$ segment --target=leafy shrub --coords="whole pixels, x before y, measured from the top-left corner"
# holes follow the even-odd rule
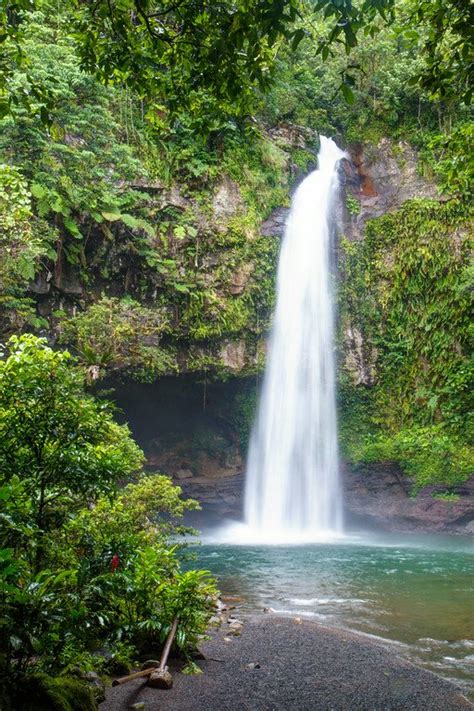
[[[433,427],[403,429],[394,435],[377,435],[367,438],[361,449],[360,456],[362,460],[367,462],[388,461],[398,462],[406,473],[412,477],[415,491],[419,490],[428,484],[455,484],[466,480],[471,476],[474,458],[474,449],[438,425]]]
[[[91,373],[94,368],[104,371],[108,369],[125,371],[141,380],[151,381],[160,375],[174,371],[176,367],[174,350],[160,347],[161,336],[169,330],[168,318],[162,308],[149,309],[130,298],[119,299],[103,296],[99,301],[92,305],[85,311],[65,321],[62,326],[63,331],[61,340],[73,345],[82,362],[88,366]],[[94,376],[99,376],[99,371]]]
[[[198,507],[195,501],[181,499],[181,491],[165,476],[136,474],[144,455],[130,437],[128,429],[113,422],[109,403],[96,401],[84,391],[85,378],[67,352],[55,352],[41,339],[28,335],[9,340],[7,357],[0,364],[0,501],[0,675],[7,693],[23,688],[24,676],[41,671],[53,674],[78,666],[110,671],[131,662],[139,649],[161,646],[176,616],[179,620],[176,645],[185,651],[194,645],[205,630],[216,591],[213,581],[205,571],[180,570],[181,545],[174,538],[192,531],[178,522],[186,510]],[[38,692],[37,708],[41,708],[43,691],[49,700],[48,708],[88,710],[86,694],[70,698],[77,682],[36,677],[31,683]],[[134,475],[136,479],[119,490],[116,481]]]
[[[84,683],[70,677],[51,677],[45,674],[35,674],[24,678],[14,693],[14,697],[5,699],[2,708],[6,711],[96,711],[97,705],[92,692]]]

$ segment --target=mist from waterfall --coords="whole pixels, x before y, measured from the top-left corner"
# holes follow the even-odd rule
[[[318,169],[309,174],[298,187],[294,195],[282,245],[277,275],[277,300],[259,409],[251,438],[246,477],[245,504],[245,521],[247,529],[257,538],[270,541],[314,540],[340,533],[342,529],[341,489],[339,480],[335,388],[333,290],[331,271],[332,237],[335,231],[335,207],[338,191],[337,163],[345,155],[332,140],[321,136]]]

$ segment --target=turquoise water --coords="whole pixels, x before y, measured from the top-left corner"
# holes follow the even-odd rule
[[[400,537],[351,537],[336,543],[289,546],[260,546],[205,543],[197,548],[199,564],[217,575],[222,594],[235,596],[238,609],[251,611],[269,607],[277,612],[315,620],[329,626],[338,626],[376,637],[413,662],[457,682],[472,699],[474,695],[474,547],[471,539],[416,535]]]

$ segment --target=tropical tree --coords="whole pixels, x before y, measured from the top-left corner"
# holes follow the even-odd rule
[[[191,531],[178,523],[185,511],[199,507],[196,501],[181,499],[182,491],[166,476],[138,474],[144,455],[133,441],[127,427],[114,423],[110,404],[96,400],[84,391],[85,377],[67,352],[53,351],[42,338],[26,335],[9,340],[0,367],[0,704],[3,709],[56,708],[58,698],[65,699],[61,708],[96,709],[96,701],[79,680],[66,675],[70,669],[115,671],[132,662],[140,650],[155,646],[158,653],[175,619],[180,618],[175,644],[184,652],[191,650],[206,628],[216,591],[213,579],[204,571],[181,570],[176,536]],[[132,482],[118,489],[117,480],[132,478]],[[96,653],[106,648],[107,656]],[[76,706],[74,698],[85,700]]]
[[[92,3],[81,0],[71,0],[66,5],[72,31],[84,68],[106,80],[128,85],[143,96],[153,96],[156,101],[155,112],[196,107],[202,111],[206,104],[232,104],[234,112],[247,114],[252,105],[255,87],[267,88],[273,75],[274,61],[282,42],[289,42],[294,50],[307,33],[307,23],[324,18],[325,27],[314,47],[324,60],[333,56],[335,48],[342,44],[348,54],[357,45],[361,34],[373,36],[380,29],[380,22],[393,24],[398,7],[405,12],[408,28],[423,26],[427,27],[428,37],[419,47],[427,62],[420,81],[436,93],[447,96],[456,85],[456,93],[468,103],[471,97],[473,5],[462,0],[426,0],[414,3],[410,0],[364,0],[358,4],[350,0],[319,0],[310,4],[294,0],[245,0],[216,2],[196,0],[102,0]],[[22,39],[28,12],[38,8],[47,8],[49,0],[7,0],[0,12],[0,116],[19,103],[40,112],[46,121],[48,117],[48,104],[55,95],[35,82],[28,93],[11,82],[15,65],[23,65],[28,72],[28,63],[22,50]],[[347,75],[341,87],[349,87],[353,77]]]
[[[4,360],[0,362],[0,469],[2,482],[7,483],[12,480],[23,482],[25,492],[31,502],[33,523],[43,532],[54,529],[77,505],[92,500],[102,493],[108,492],[119,477],[125,477],[140,468],[143,462],[143,454],[131,438],[128,428],[113,421],[110,403],[95,400],[84,392],[84,373],[74,368],[70,353],[54,351],[47,345],[45,340],[31,335],[14,336],[8,341]]]

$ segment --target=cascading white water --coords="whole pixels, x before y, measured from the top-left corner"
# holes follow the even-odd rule
[[[340,532],[342,528],[341,497],[338,468],[337,428],[336,424],[332,294],[330,265],[334,205],[338,188],[337,163],[345,155],[332,140],[322,136],[317,169],[305,178],[294,195],[281,250],[277,282],[277,300],[260,405],[251,440],[246,478],[245,507],[246,525],[256,536],[271,540],[315,539]]]

